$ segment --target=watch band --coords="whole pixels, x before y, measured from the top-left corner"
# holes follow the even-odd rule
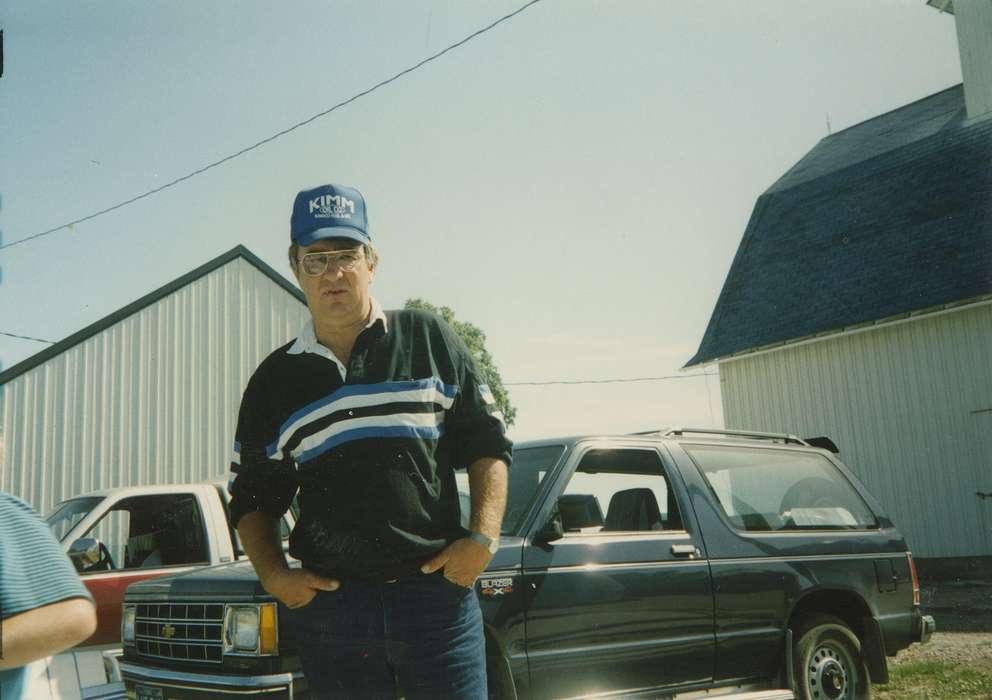
[[[495,554],[499,546],[498,538],[494,539],[476,531],[470,531],[469,538],[485,547],[491,554]]]

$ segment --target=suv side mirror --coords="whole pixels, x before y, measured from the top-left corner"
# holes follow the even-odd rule
[[[67,553],[70,559],[73,563],[77,571],[82,571],[88,567],[93,565],[100,561],[100,556],[101,545],[100,541],[94,538],[86,537],[75,540],[70,547]]]
[[[543,528],[539,531],[535,537],[535,542],[541,543],[545,543],[557,540],[562,538],[564,533],[560,514],[556,510]]]

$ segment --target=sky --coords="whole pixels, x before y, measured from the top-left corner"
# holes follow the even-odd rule
[[[292,199],[299,190],[328,182],[357,186],[367,199],[372,236],[382,256],[372,292],[386,308],[400,307],[407,298],[421,297],[482,328],[505,383],[674,377],[657,381],[509,386],[518,415],[512,438],[723,425],[717,367],[680,371],[698,346],[757,197],[826,135],[961,82],[954,21],[918,0],[702,0],[698,2],[542,0],[519,15],[404,77],[257,149],[168,189],[85,223],[0,251],[0,332],[57,341],[241,243],[291,280],[285,256]],[[526,1],[417,0],[278,3],[186,0],[77,2],[3,2],[4,71],[0,81],[0,241],[10,243],[129,199],[251,145],[359,93],[517,9]],[[48,346],[0,334],[0,361],[6,369]]]

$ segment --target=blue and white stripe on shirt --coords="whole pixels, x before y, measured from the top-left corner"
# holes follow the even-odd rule
[[[451,407],[458,392],[458,387],[445,384],[439,378],[346,385],[295,412],[281,426],[277,440],[266,448],[268,458],[279,460],[287,455],[286,446],[311,424],[341,411],[345,415],[377,408],[377,415],[364,415],[338,420],[303,438],[288,453],[298,462],[304,462],[344,442],[372,437],[412,437],[438,439],[443,431],[444,412]],[[409,404],[421,404],[425,411],[409,412]],[[381,411],[392,404],[397,406],[397,412]]]

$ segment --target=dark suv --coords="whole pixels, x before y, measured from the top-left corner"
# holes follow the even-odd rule
[[[608,696],[705,697],[828,700],[866,698],[870,684],[887,682],[886,658],[915,642],[927,642],[935,627],[932,618],[921,615],[915,569],[905,541],[870,494],[832,452],[788,435],[685,429],[624,436],[596,436],[527,442],[516,445],[500,549],[477,584],[485,621],[491,696],[511,698]],[[125,604],[138,606],[134,636],[125,639],[123,673],[131,698],[207,698],[224,691],[255,691],[268,697],[302,697],[307,693],[283,609],[264,592],[247,561],[132,585]]]

